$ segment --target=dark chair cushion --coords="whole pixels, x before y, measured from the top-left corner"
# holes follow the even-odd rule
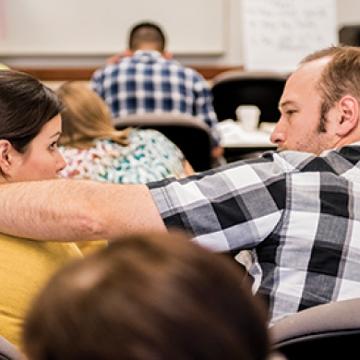
[[[127,127],[132,127],[146,129],[154,129],[162,133],[180,148],[186,158],[193,167],[195,171],[202,171],[210,169],[212,165],[211,152],[211,140],[210,129],[201,119],[185,115],[161,114],[153,114],[150,113],[142,115],[131,115],[116,119],[114,123],[115,127],[119,130],[123,129]]]

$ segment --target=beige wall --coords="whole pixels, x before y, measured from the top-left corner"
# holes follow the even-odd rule
[[[338,24],[340,28],[342,25],[351,24],[360,24],[360,1],[358,0],[337,0],[337,1]]]
[[[242,64],[243,58],[242,50],[241,17],[241,0],[224,0],[226,8],[225,13],[225,50],[223,55],[217,56],[179,56],[176,58],[186,64],[201,65],[237,66]],[[0,57],[3,62],[15,66],[42,66],[46,67],[73,66],[98,66],[104,63],[104,56],[89,56],[77,57],[71,56],[45,57],[31,57]],[[339,27],[345,24],[360,23],[360,0],[337,0],[338,22]],[[174,7],[181,6],[182,2],[173,0]],[[131,6],[131,2],[127,1],[127,6]]]

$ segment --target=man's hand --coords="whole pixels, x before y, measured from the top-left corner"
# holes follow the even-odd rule
[[[211,151],[211,155],[213,159],[217,159],[223,156],[224,152],[224,151],[223,147],[219,146],[214,147]]]
[[[117,63],[122,59],[129,56],[132,56],[133,52],[129,50],[125,50],[124,52],[112,55],[112,56],[106,59],[106,64],[115,64]]]

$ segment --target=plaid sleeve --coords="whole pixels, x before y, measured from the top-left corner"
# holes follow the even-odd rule
[[[216,128],[216,125],[218,122],[212,103],[212,95],[208,85],[205,79],[195,73],[194,76],[194,86],[195,108],[195,115],[203,119],[210,128],[214,144],[214,146],[219,145],[220,141],[220,136]]]
[[[90,85],[91,89],[95,91],[98,95],[104,99],[105,97],[104,89],[103,88],[104,74],[102,69],[98,69],[92,76],[90,83]]]
[[[216,170],[212,170],[178,181],[174,179],[148,184],[154,200],[167,227],[176,227],[190,232],[198,243],[215,251],[224,251],[246,249],[252,248],[268,236],[274,229],[280,220],[285,207],[286,197],[286,172],[280,162],[274,161],[272,154],[270,157],[244,162],[233,163]]]

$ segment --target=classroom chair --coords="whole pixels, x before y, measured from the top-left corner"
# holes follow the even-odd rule
[[[4,337],[0,336],[0,360],[26,360],[23,356],[15,346],[7,340]]]
[[[279,101],[287,78],[287,74],[272,72],[247,72],[239,70],[235,71],[227,71],[220,74],[213,79],[212,90],[214,109],[219,121],[227,119],[236,119],[235,109],[240,105],[256,105],[261,110],[260,118],[260,122],[275,122],[279,119],[280,115],[278,108]]]
[[[199,118],[181,114],[161,113],[163,114],[148,113],[144,114],[136,114],[114,119],[114,127],[119,130],[129,127],[148,129],[154,129],[162,133],[180,148],[187,159],[195,171],[203,171],[211,168],[211,139],[209,127]]]
[[[285,355],[288,360],[312,359],[316,357],[319,359],[353,359],[358,358],[359,345],[360,341],[360,298],[355,299],[339,301],[312,307],[289,316],[277,322],[270,329],[272,339],[273,349]]]

